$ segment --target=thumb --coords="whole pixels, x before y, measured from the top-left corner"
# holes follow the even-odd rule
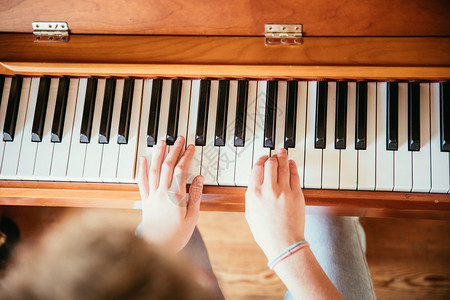
[[[203,186],[204,178],[202,175],[197,175],[194,179],[191,184],[189,190],[189,198],[187,206],[187,213],[186,217],[189,218],[197,218],[199,213],[202,194],[203,190]]]

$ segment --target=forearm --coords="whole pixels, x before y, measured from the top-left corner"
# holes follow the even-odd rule
[[[286,286],[293,296],[297,299],[342,299],[342,297],[324,272],[314,256],[310,248],[306,247],[297,251],[279,263],[274,268],[274,270]]]

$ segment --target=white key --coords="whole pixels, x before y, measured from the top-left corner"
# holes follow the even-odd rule
[[[264,147],[264,132],[265,110],[266,99],[267,85],[267,81],[258,81],[257,103],[255,125],[254,138],[253,161],[253,165],[260,157],[265,155],[270,156],[270,148]]]
[[[235,185],[235,167],[237,163],[236,149],[240,147],[234,147],[235,122],[236,122],[235,118],[237,101],[238,80],[231,80],[229,88],[229,95],[227,113],[226,135],[226,139],[225,146],[219,147],[219,155],[218,178],[218,185]]]
[[[346,139],[346,149],[341,149],[340,152],[340,189],[351,190],[356,190],[357,182],[357,175],[358,153],[355,147],[355,130],[356,102],[356,82],[348,82],[347,107],[347,116]]]
[[[304,173],[305,141],[306,114],[307,97],[308,93],[307,81],[300,81],[298,84],[297,107],[295,141],[295,148],[290,148],[288,152],[288,158],[295,161],[299,174],[301,186],[304,187],[304,182],[303,177]]]
[[[138,139],[139,116],[140,114],[142,97],[143,85],[143,80],[135,80],[134,90],[129,131],[128,142],[127,144],[121,144],[120,147],[119,158],[118,162],[117,177],[118,181],[123,182],[134,182],[135,166],[137,149]]]
[[[139,171],[139,161],[140,157],[145,157],[147,160],[147,170],[149,170],[152,155],[153,147],[147,147],[147,134],[149,117],[152,91],[152,86],[153,80],[148,79],[143,81],[142,103],[141,112],[139,131],[138,152],[138,157],[135,177],[138,181]]]
[[[195,145],[195,141],[197,120],[199,100],[200,88],[200,80],[192,80],[191,96],[189,114],[189,121],[187,139],[187,145],[191,144]],[[188,172],[188,178],[187,182],[189,183],[201,172],[202,152],[202,146],[195,146],[195,150]]]
[[[83,113],[86,94],[87,84],[88,78],[83,78],[79,80],[79,81],[77,98],[75,112],[73,127],[71,138],[70,148],[68,160],[67,173],[67,180],[76,181],[84,181],[83,177],[87,144],[83,143],[80,143],[80,136]]]
[[[20,151],[20,157],[18,166],[17,175],[21,180],[27,179],[31,179],[33,176],[33,172],[35,163],[36,153],[38,143],[31,140],[32,136],[32,128],[33,124],[36,105],[38,93],[40,80],[39,78],[33,78],[31,82],[30,93],[28,104],[22,141],[22,145]]]
[[[358,190],[375,190],[376,163],[376,126],[377,104],[377,84],[374,82],[367,82],[367,119],[366,150],[358,150]]]
[[[31,78],[24,78],[23,80],[20,100],[15,131],[14,138],[12,142],[6,142],[4,147],[3,160],[1,171],[0,178],[10,178],[8,179],[16,178],[20,151],[22,140],[26,115],[30,89],[31,83]]]
[[[340,154],[340,150],[335,148],[335,126],[336,104],[336,82],[328,82],[327,103],[326,140],[326,146],[323,150],[322,167],[322,189],[339,189],[339,176]]]
[[[166,141],[167,133],[167,125],[169,112],[170,102],[171,80],[163,80],[161,95],[160,109],[160,113],[158,127],[158,137],[157,141],[162,140]],[[166,156],[169,151],[169,146],[167,147],[166,148]]]
[[[440,151],[440,105],[440,92],[439,83],[430,83],[430,102],[431,148],[431,188],[431,193],[447,193],[449,189],[449,153]]]
[[[309,81],[308,84],[308,94],[307,113],[306,134],[305,157],[305,161],[304,188],[313,188],[320,189],[322,182],[322,149],[316,149],[314,141],[315,135],[315,123],[316,105],[317,85],[317,81]]]
[[[277,100],[276,105],[276,113],[275,142],[274,146],[275,146],[273,150],[271,150],[271,155],[277,154],[278,150],[285,147],[284,146],[285,127],[286,105],[287,81],[279,81],[278,84]]]
[[[377,131],[376,144],[377,142],[376,151],[376,190],[381,191],[392,191],[394,182],[393,183],[394,169],[393,171],[394,163],[394,156],[393,151],[386,150],[386,131],[387,109],[387,82],[379,82],[377,85]]]
[[[249,81],[248,92],[247,113],[246,118],[246,122],[245,143],[244,147],[236,147],[237,150],[236,155],[236,164],[235,181],[236,185],[243,186],[248,186],[252,168],[253,164],[253,150],[254,144],[255,122],[256,117],[255,115],[257,104],[257,81]]]
[[[204,184],[215,185],[219,184],[217,181],[219,153],[219,148],[214,145],[217,108],[218,88],[219,84],[219,80],[211,80],[210,95],[208,113],[207,127],[206,136],[206,142],[203,148],[202,159],[202,164],[201,173],[204,177]]]
[[[103,144],[102,161],[101,159],[100,179],[104,182],[116,182],[117,166],[119,158],[119,145],[117,141],[118,137],[118,132],[120,117],[120,112],[122,103],[124,84],[124,79],[117,79],[116,84],[111,124],[110,132],[109,143]]]
[[[413,160],[412,167],[412,173],[413,177],[412,184],[412,192],[429,192],[431,188],[431,180],[430,149],[431,145],[430,136],[430,83],[420,83],[420,151],[412,151]]]
[[[69,160],[68,162],[69,156],[71,143],[72,139],[74,120],[75,110],[77,102],[77,96],[79,85],[79,79],[70,79],[70,83],[64,122],[63,135],[62,139],[60,143],[54,143],[53,156],[52,166],[51,171],[51,178],[57,180],[66,180],[67,171]]]
[[[0,95],[2,102],[1,100],[0,111],[0,133],[2,133],[3,132],[4,122],[6,115],[8,101],[11,85],[12,78],[10,77],[6,77],[4,83],[3,91],[2,95]],[[3,140],[2,135],[0,135],[0,170],[2,163],[3,159],[3,155],[5,143]]]
[[[86,181],[92,181],[96,182],[101,181],[99,177],[100,176],[101,162],[102,158],[103,144],[99,144],[99,134],[101,119],[102,110],[104,98],[106,79],[98,79],[97,90],[95,102],[94,113],[92,125],[92,131],[91,136],[90,143],[87,144],[86,151],[86,156],[85,161],[84,172],[83,176]]]
[[[51,141],[51,133],[53,122],[55,108],[58,88],[59,80],[60,79],[54,78],[51,81],[48,101],[42,141],[38,143],[36,155],[36,160],[34,170],[34,178],[40,180],[48,180],[50,176],[54,144]]]
[[[408,150],[408,83],[398,83],[398,150],[394,152],[394,191],[410,192],[412,188],[412,152]]]
[[[191,91],[191,80],[183,80],[182,83],[182,87],[180,103],[179,117],[178,126],[178,135],[186,138],[187,136],[188,127],[189,115],[190,97]]]

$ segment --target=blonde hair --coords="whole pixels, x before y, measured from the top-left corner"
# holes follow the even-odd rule
[[[134,232],[121,226],[108,214],[84,213],[80,215],[69,217],[61,224],[50,229],[36,245],[19,248],[13,264],[9,267],[0,287],[0,299],[55,299],[64,300],[81,299],[85,300],[120,299],[213,299],[193,278],[187,266],[181,266],[172,259],[162,254],[160,249],[150,245],[140,238],[135,236]]]

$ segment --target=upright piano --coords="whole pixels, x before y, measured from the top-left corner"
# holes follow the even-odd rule
[[[317,1],[298,0],[256,1],[245,0],[213,1],[162,1],[148,0],[126,1],[39,1],[3,1],[0,7],[0,205],[82,207],[139,208],[139,194],[135,181],[137,161],[140,156],[150,157],[156,140],[165,139],[170,146],[179,134],[197,147],[190,175],[204,174],[206,182],[202,210],[244,211],[244,194],[253,163],[260,155],[269,155],[284,147],[298,166],[309,213],[344,215],[417,217],[450,219],[450,2],[437,0]]]

